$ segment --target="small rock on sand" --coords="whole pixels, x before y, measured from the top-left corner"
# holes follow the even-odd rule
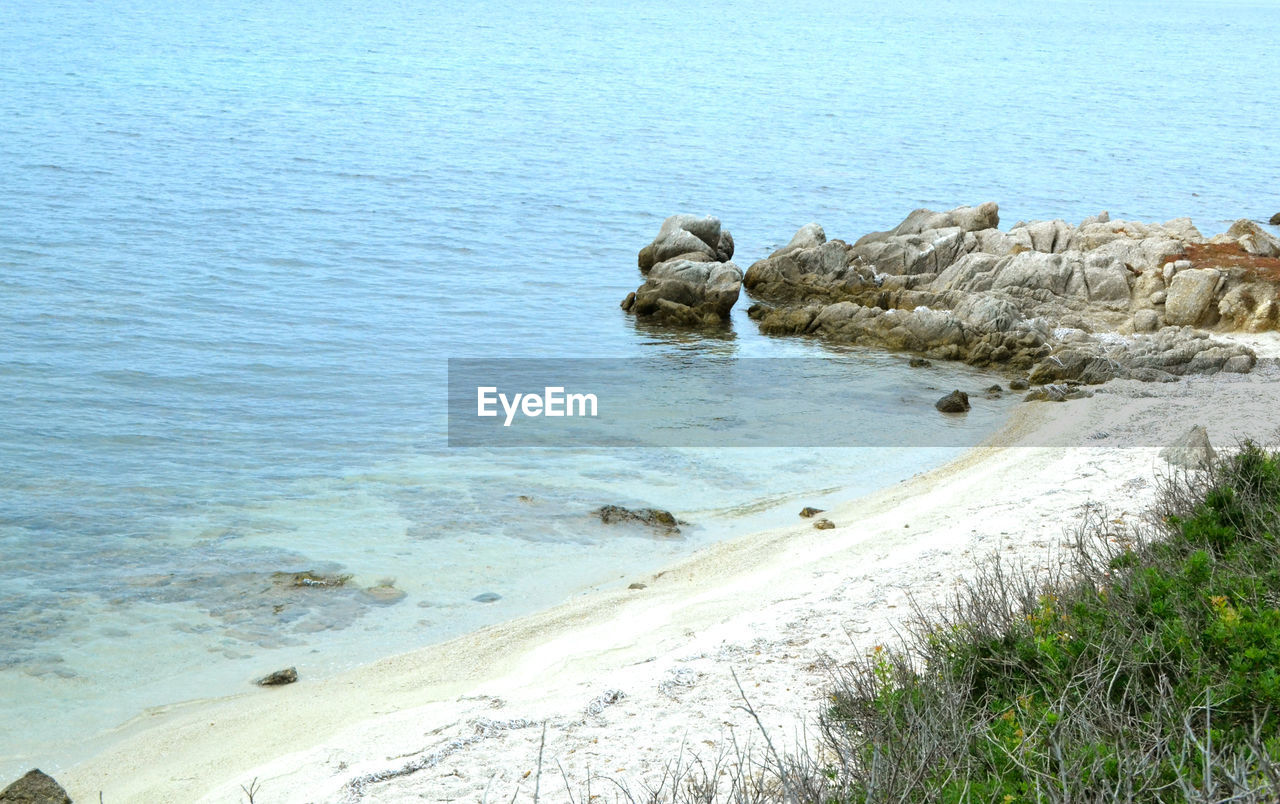
[[[265,687],[274,686],[280,686],[295,683],[298,679],[298,674],[295,667],[288,668],[276,671],[258,679],[254,682],[259,686]]]
[[[821,530],[831,529],[835,528],[835,524],[828,519],[822,518],[824,519],[819,519],[813,523],[813,528]]]

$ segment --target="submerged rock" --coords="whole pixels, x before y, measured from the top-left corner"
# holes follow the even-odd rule
[[[273,672],[256,680],[255,684],[262,687],[279,686],[291,684],[297,682],[299,677],[295,667],[291,667]]]
[[[392,605],[401,601],[407,597],[407,593],[403,590],[396,588],[393,581],[387,580],[363,590],[373,603],[380,605]]]
[[[955,390],[940,399],[935,404],[935,408],[941,412],[948,413],[962,413],[970,410],[970,405],[968,395],[964,392],[958,390]]]
[[[278,584],[301,588],[342,588],[353,577],[349,574],[325,574],[308,570],[303,572],[294,573],[278,572],[274,573],[272,577]]]
[[[65,790],[52,778],[38,769],[33,769],[0,792],[0,804],[71,804],[71,799]]]
[[[673,514],[665,510],[653,508],[629,509],[622,506],[612,505],[605,505],[594,512],[604,524],[609,525],[623,523],[634,523],[661,530],[670,533],[680,533],[679,522]]]
[[[484,603],[490,603],[495,602],[501,599],[501,595],[493,592],[486,592],[477,595],[471,599],[475,602]]]

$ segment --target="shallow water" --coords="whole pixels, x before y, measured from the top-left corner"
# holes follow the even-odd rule
[[[813,219],[845,239],[896,224],[911,208],[999,200],[1005,221],[1096,214],[1154,220],[1190,214],[1206,233],[1279,211],[1273,143],[1280,12],[1272,3],[953,3],[897,9],[869,3],[562,4],[553,8],[481,2],[360,6],[321,2],[52,2],[2,4],[0,12],[0,528],[0,720],[28,726],[0,732],[0,775],[74,762],[85,739],[151,705],[243,689],[247,679],[289,663],[310,677],[554,603],[591,586],[624,583],[692,549],[740,531],[793,522],[794,509],[882,485],[943,461],[953,450],[448,450],[444,444],[444,377],[448,357],[690,357],[789,357],[830,354],[811,341],[763,339],[739,307],[729,331],[706,337],[636,326],[616,305],[638,282],[634,255],[672,211],[718,214],[734,234],[743,268]],[[919,410],[899,400],[988,383],[957,366],[912,375],[898,358],[852,353],[861,386],[843,427],[920,427]],[[679,541],[600,529],[586,513],[603,502],[660,505],[697,524]],[[282,590],[269,575],[309,569],[353,574],[349,590]],[[391,576],[408,597],[388,606],[360,591]],[[974,429],[998,425],[1002,408],[973,415]],[[489,590],[503,599],[485,606],[470,599]]]

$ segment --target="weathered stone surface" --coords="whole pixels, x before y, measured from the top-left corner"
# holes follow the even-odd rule
[[[297,682],[299,677],[295,667],[291,667],[273,672],[256,680],[255,684],[264,687],[288,685]]]
[[[1280,240],[1273,236],[1252,220],[1239,219],[1223,234],[1210,239],[1209,243],[1236,243],[1248,254],[1261,257],[1280,257]]]
[[[741,290],[742,270],[729,261],[734,253],[734,240],[718,219],[710,216],[674,215],[665,220],[653,241],[639,251],[637,263],[647,281],[620,302],[621,308],[639,318],[675,326],[718,326],[727,320]]]
[[[1147,333],[1156,331],[1159,327],[1160,323],[1159,316],[1154,310],[1145,309],[1137,311],[1134,315],[1134,320],[1133,327],[1135,332],[1142,332]]]
[[[1206,467],[1216,458],[1216,454],[1209,441],[1206,428],[1201,425],[1196,425],[1160,452],[1160,456],[1173,465],[1193,469],[1200,469]]]
[[[970,411],[970,405],[967,393],[958,390],[952,390],[954,391],[938,400],[935,404],[935,408],[941,412],[946,413],[960,413]]]
[[[71,804],[71,799],[65,790],[52,778],[38,769],[33,769],[0,792],[0,804]]]
[[[669,511],[653,508],[631,509],[615,505],[605,505],[594,512],[604,524],[634,523],[672,533],[680,533],[679,522]]]
[[[1218,271],[1211,269],[1180,270],[1174,277],[1169,287],[1165,303],[1165,321],[1172,326],[1196,325],[1208,310],[1221,277]]]
[[[739,296],[743,277],[741,270],[734,263],[698,262],[686,259],[678,259],[658,263],[651,268],[644,284],[623,302],[623,308],[639,317],[668,324],[684,326],[714,326],[726,321]]]
[[[1064,384],[1049,384],[1031,391],[1024,397],[1024,401],[1038,401],[1063,402],[1075,399],[1086,398],[1092,396],[1092,392],[1078,387]]]

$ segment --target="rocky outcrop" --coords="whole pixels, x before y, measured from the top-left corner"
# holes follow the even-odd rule
[[[639,318],[676,326],[715,326],[724,322],[738,298],[743,277],[742,271],[730,261],[734,250],[733,238],[717,218],[676,215],[666,219],[654,240],[638,253],[638,266],[646,278],[644,283],[621,302],[621,307]]]
[[[0,804],[71,804],[71,799],[65,790],[52,778],[38,769],[33,769],[0,792]]]
[[[1249,371],[1254,353],[1242,346],[1217,342],[1192,327],[1227,329],[1275,329],[1279,306],[1276,290],[1280,280],[1280,242],[1252,222],[1239,221],[1226,233],[1207,242],[1187,218],[1156,225],[1113,220],[1104,212],[1075,225],[1059,220],[1015,223],[1008,231],[998,230],[998,206],[990,203],[943,212],[916,210],[893,229],[864,236],[853,243],[832,239],[815,223],[801,228],[787,245],[750,266],[742,283],[758,301],[748,312],[766,334],[810,336],[1028,372],[1032,383],[1100,383],[1117,376],[1159,380],[1190,372]]]
[[[1269,224],[1273,226],[1280,226],[1280,213],[1277,213],[1269,219]]]

